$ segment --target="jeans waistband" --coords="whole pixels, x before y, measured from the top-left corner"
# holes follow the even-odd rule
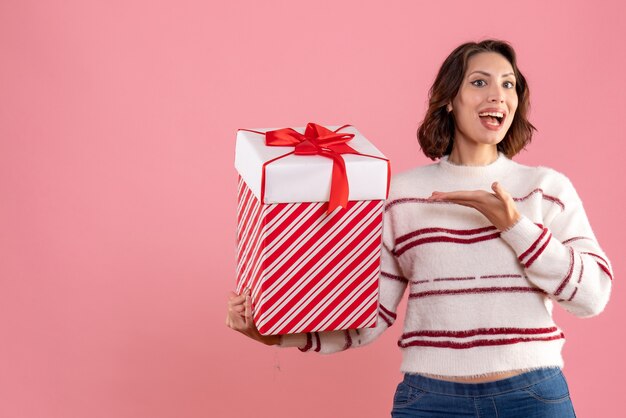
[[[477,383],[469,383],[453,382],[435,379],[416,374],[410,374],[408,373],[404,375],[404,383],[427,392],[449,395],[464,396],[491,396],[506,392],[518,390],[532,385],[561,373],[560,367],[546,367],[527,372],[507,378],[489,382]]]

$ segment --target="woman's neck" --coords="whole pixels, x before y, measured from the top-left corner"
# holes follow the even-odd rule
[[[482,166],[489,165],[498,159],[498,151],[496,145],[487,145],[481,144],[477,146],[465,146],[461,145],[457,146],[458,142],[455,143],[448,159],[451,164],[466,166]]]

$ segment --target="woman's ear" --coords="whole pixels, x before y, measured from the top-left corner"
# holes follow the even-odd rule
[[[452,111],[452,107],[451,103],[448,103],[446,108],[448,113],[450,113]]]

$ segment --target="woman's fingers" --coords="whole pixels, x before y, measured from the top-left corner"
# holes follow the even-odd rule
[[[475,209],[481,213],[497,228],[502,230],[517,220],[520,216],[516,209],[514,199],[504,188],[499,182],[493,182],[491,186],[493,193],[483,190],[460,190],[448,192],[444,192],[434,191],[428,200],[433,201],[444,201],[457,204]]]
[[[492,185],[492,189],[493,189],[497,197],[501,199],[501,200],[505,202],[513,198],[511,196],[504,188],[500,183],[496,182],[495,181]]]
[[[227,326],[235,330],[242,332],[246,331],[247,327],[247,322],[243,314],[244,314],[246,309],[245,305],[246,299],[250,298],[249,294],[250,292],[247,288],[243,293],[239,295],[231,291],[228,302],[228,309],[226,321]]]
[[[251,304],[250,297],[246,295],[244,313],[245,323],[246,327],[250,327],[253,323],[252,319]]]
[[[236,307],[234,306],[242,305],[245,301],[245,295],[242,295],[238,296],[229,298],[228,303],[229,308]]]
[[[462,199],[473,198],[477,193],[481,193],[484,191],[476,190],[471,191],[469,190],[457,190],[459,191],[444,192],[434,191],[431,196],[435,198],[452,199]]]
[[[233,313],[229,311],[229,312],[226,318],[226,324],[229,328],[233,329],[238,330],[239,326],[238,324],[242,321],[238,318],[240,316],[238,315],[233,315]]]
[[[428,200],[442,201],[441,200],[472,207],[477,208],[484,205],[490,205],[494,202],[497,202],[506,199],[507,192],[502,189],[497,189],[502,191],[500,197],[495,193],[480,190],[474,191],[439,192],[433,192],[433,194]]]
[[[243,304],[245,301],[246,296],[249,295],[250,290],[247,287],[242,294],[238,295],[234,292],[230,292],[229,302],[229,306],[234,306]]]
[[[485,195],[491,194],[481,190],[477,190],[475,191],[464,191],[442,192],[438,192],[436,191],[427,199],[432,200],[443,200],[456,202],[461,201],[480,201],[485,198]]]
[[[480,204],[480,201],[473,199],[452,198],[446,197],[448,198],[436,199],[433,200],[444,200],[448,202],[474,208],[479,204]]]

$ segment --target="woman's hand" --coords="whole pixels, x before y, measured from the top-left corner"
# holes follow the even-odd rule
[[[253,339],[268,345],[276,345],[280,343],[280,336],[264,336],[260,334],[253,321],[252,314],[250,292],[247,288],[240,296],[231,291],[228,303],[228,308],[226,320],[226,325],[231,328]]]
[[[512,197],[498,182],[493,182],[492,187],[495,193],[490,193],[482,190],[470,191],[439,192],[434,191],[428,200],[443,201],[448,201],[475,209],[482,213],[493,225],[501,231],[510,228],[519,220],[521,216],[516,207]]]

